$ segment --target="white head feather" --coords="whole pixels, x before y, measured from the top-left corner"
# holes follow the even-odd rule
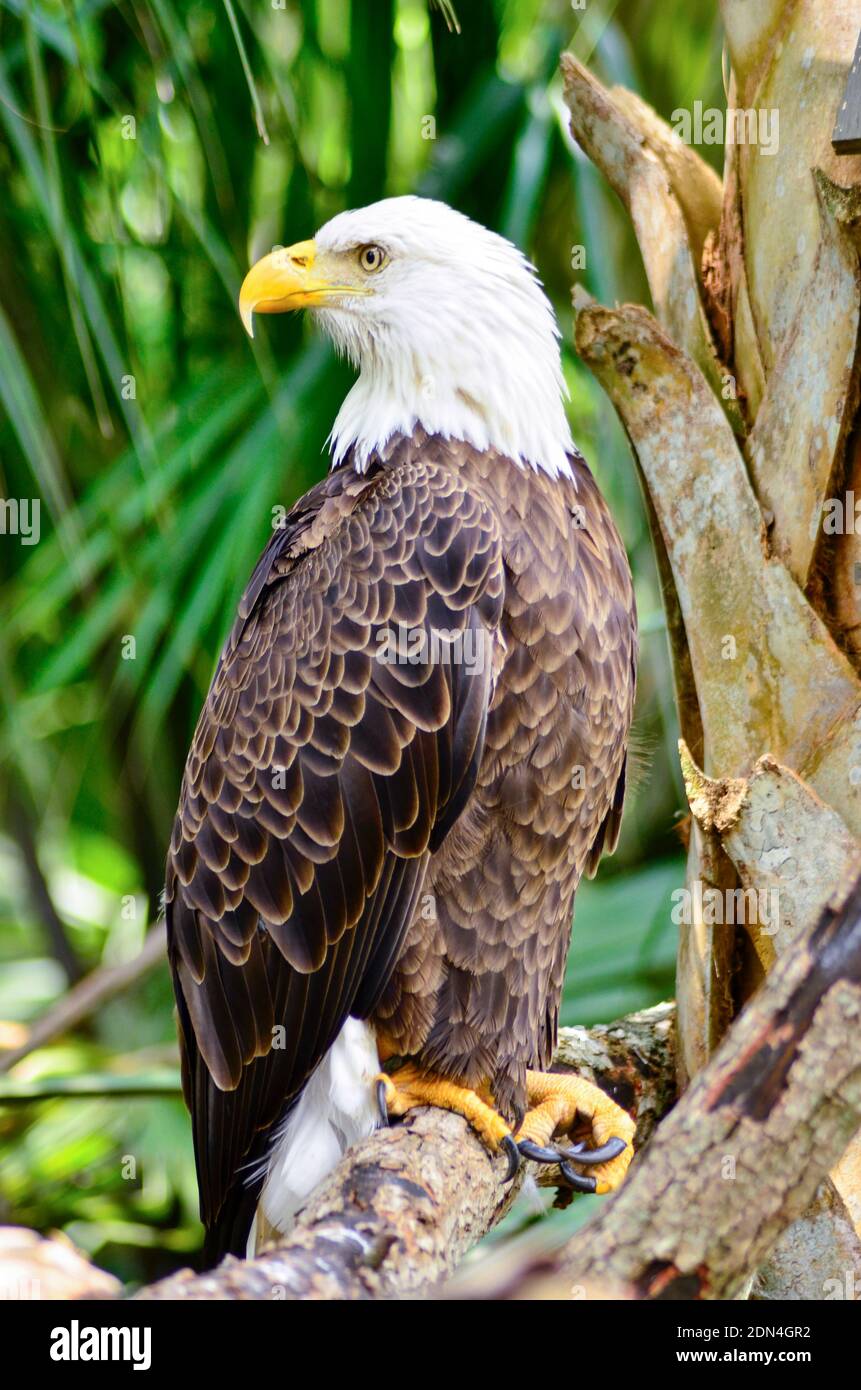
[[[314,238],[318,253],[339,253],[367,245],[381,246],[389,260],[373,277],[373,294],[326,305],[314,311],[326,333],[359,370],[359,377],[340,409],[330,436],[334,467],[352,447],[356,468],[363,470],[370,454],[397,433],[409,433],[419,424],[428,432],[465,440],[479,449],[491,448],[552,477],[571,474],[568,455],[574,448],[563,405],[567,390],[561,370],[558,329],[553,310],[531,265],[514,245],[441,202],[405,195],[335,216]]]

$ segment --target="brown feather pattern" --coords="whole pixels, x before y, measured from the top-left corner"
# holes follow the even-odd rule
[[[193,1117],[203,1220],[211,1227],[248,1189],[243,1165],[255,1161],[349,1015],[372,1018],[388,1047],[469,1084],[490,1080],[500,1107],[513,1115],[523,1110],[526,1067],[546,1065],[552,1051],[577,883],[617,841],[624,791],[625,752],[635,690],[636,626],[629,569],[621,541],[585,463],[573,457],[574,480],[549,480],[496,454],[418,432],[395,440],[358,476],[347,461],[297,503],[258,561],[217,668],[189,754],[168,860],[166,892],[169,944],[180,1017],[185,1092]],[[382,630],[424,632],[432,653],[410,664],[379,659]],[[486,658],[475,668],[434,652],[438,631],[459,634]]]

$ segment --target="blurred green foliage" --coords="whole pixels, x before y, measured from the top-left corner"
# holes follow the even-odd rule
[[[163,861],[186,749],[235,601],[269,532],[273,505],[289,503],[323,473],[326,434],[351,377],[301,319],[270,319],[251,346],[236,315],[237,288],[250,261],[274,245],[304,238],[337,210],[408,190],[443,198],[519,242],[537,263],[562,325],[573,428],[617,514],[633,560],[644,632],[637,738],[645,768],[632,794],[621,849],[580,896],[563,1021],[604,1020],[671,994],[675,943],[668,898],[682,871],[673,825],[680,803],[668,658],[646,522],[627,446],[610,408],[571,350],[572,249],[586,246],[586,268],[576,274],[601,300],[648,299],[638,253],[621,208],[568,138],[557,70],[559,51],[569,46],[607,81],[632,85],[667,117],[676,106],[722,101],[719,32],[713,0],[591,0],[583,11],[564,0],[458,0],[459,34],[424,0],[44,0],[0,0],[0,489],[4,498],[40,499],[39,544],[0,538],[3,625],[0,634],[0,1045],[10,1046],[79,972],[133,957],[158,910]],[[170,985],[163,968],[103,1007],[84,1025],[18,1064],[0,1099],[0,1219],[64,1230],[125,1280],[146,1280],[188,1258],[199,1242],[189,1126],[175,1089],[176,1057]],[[50,1078],[83,1081],[83,1096],[36,1098]]]

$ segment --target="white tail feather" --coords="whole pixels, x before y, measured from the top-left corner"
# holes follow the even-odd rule
[[[248,1243],[248,1254],[252,1256],[257,1247],[258,1229],[262,1238],[267,1227],[283,1234],[288,1233],[296,1213],[316,1186],[335,1167],[350,1145],[370,1135],[379,1123],[373,1079],[380,1068],[374,1033],[367,1024],[349,1017],[329,1052],[323,1058],[274,1142],[265,1165],[266,1177]]]

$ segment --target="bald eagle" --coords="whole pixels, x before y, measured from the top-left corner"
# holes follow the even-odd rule
[[[166,912],[187,1099],[192,1116],[207,1261],[256,1249],[289,1228],[296,1211],[350,1143],[415,1106],[436,1105],[463,1113],[509,1178],[522,1157],[558,1164],[575,1190],[608,1191],[620,1182],[632,1155],[633,1122],[606,1094],[578,1076],[549,1073],[578,883],[617,842],[624,795],[626,752],[636,681],[636,617],[629,563],[610,513],[569,431],[555,317],[533,268],[513,245],[440,202],[400,196],[336,216],[311,240],[272,252],[252,267],[241,288],[240,313],[250,334],[255,314],[307,308],[359,373],[331,428],[331,469],[275,529],[246,588],[210,687],[187,760],[167,863]],[[592,1148],[563,1139],[577,1119],[591,1122]]]

